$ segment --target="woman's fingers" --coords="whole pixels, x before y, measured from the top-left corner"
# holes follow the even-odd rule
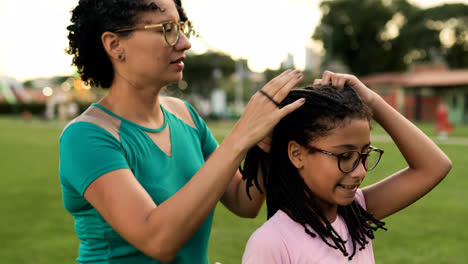
[[[253,96],[247,105],[245,110],[241,118],[235,127],[236,134],[242,137],[248,148],[252,147],[252,144],[257,144],[268,135],[268,134],[274,127],[284,116],[293,111],[302,105],[305,101],[297,101],[286,106],[280,109],[278,105],[287,95],[290,91],[301,79],[303,75],[300,71],[286,71],[268,83],[258,92]],[[264,144],[260,143],[259,146],[268,150],[268,144]]]
[[[290,69],[283,72],[282,73],[271,80],[262,88],[262,90],[273,96],[276,92],[275,90],[275,86],[280,85],[287,79],[287,76],[291,76],[291,73],[294,72]]]
[[[303,76],[301,72],[297,70],[293,71],[289,70],[284,72],[269,82],[259,91],[259,95],[265,98],[261,102],[264,102],[266,99],[278,107],[280,102],[284,99],[295,86],[299,83]]]
[[[295,75],[284,84],[278,91],[273,98],[274,98],[275,101],[280,102],[284,100],[289,93],[300,81],[303,77],[303,74],[299,72],[299,73]]]
[[[282,89],[285,85],[293,80],[302,74],[300,71],[296,70],[288,70],[273,79],[265,85],[262,89],[263,91],[267,93],[272,97],[276,99],[275,97],[276,93]]]
[[[301,98],[289,104],[278,110],[279,117],[278,120],[280,120],[284,117],[300,107],[306,102],[306,100],[305,98]]]

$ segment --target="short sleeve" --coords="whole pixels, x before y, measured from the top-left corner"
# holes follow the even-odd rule
[[[366,205],[366,203],[364,195],[362,189],[358,189],[355,196],[355,200],[361,205],[361,207],[367,210]]]
[[[60,138],[60,160],[59,171],[62,184],[68,184],[82,196],[89,184],[105,173],[118,169],[129,168],[124,152],[119,142],[114,136],[104,129],[94,124],[86,122],[77,122],[68,126],[62,134]]]
[[[248,241],[242,259],[242,264],[286,264],[291,263],[286,245],[283,240],[281,236],[273,227],[264,225],[254,232]]]
[[[217,148],[218,144],[216,140],[207,126],[205,122],[199,115],[195,109],[189,104],[186,101],[185,103],[190,111],[195,124],[197,127],[199,133],[202,146],[202,148],[203,154],[205,159],[209,157],[213,151]]]

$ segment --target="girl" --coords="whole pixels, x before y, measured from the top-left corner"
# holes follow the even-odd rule
[[[306,103],[297,110],[281,120],[274,130],[269,154],[260,155],[259,149],[249,151],[244,169],[249,182],[256,182],[258,161],[265,169],[265,160],[270,164],[263,180],[267,195],[268,221],[249,238],[243,258],[244,263],[374,263],[371,240],[376,229],[385,229],[381,220],[411,204],[427,193],[445,177],[451,168],[451,161],[438,147],[415,126],[391,107],[378,95],[363,84],[354,76],[325,71],[321,80],[314,81],[317,86],[292,91],[281,104],[286,104],[300,97],[306,97]],[[359,188],[368,171],[376,167],[384,151],[371,146],[370,135],[371,110],[374,118],[391,136],[408,163],[408,167],[371,186]]]

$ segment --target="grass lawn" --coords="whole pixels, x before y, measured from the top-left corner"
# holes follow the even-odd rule
[[[64,124],[59,122],[44,122],[36,120],[25,122],[20,119],[8,117],[0,117],[0,166],[1,170],[0,185],[3,189],[0,193],[0,263],[33,263],[38,264],[73,263],[77,255],[79,242],[74,233],[72,217],[63,209],[58,172],[58,138]],[[412,206],[385,220],[387,224],[388,232],[379,230],[373,243],[376,263],[468,263],[467,243],[468,237],[468,229],[464,228],[468,214],[468,206],[466,202],[468,184],[466,154],[468,146],[447,144],[440,147],[451,157],[454,166],[450,174],[436,189]],[[216,261],[226,264],[239,263],[247,240],[251,233],[264,222],[266,217],[265,207],[256,219],[242,219],[231,214],[220,204],[216,209],[210,244],[210,259],[212,263]],[[404,163],[396,148],[390,143],[375,142],[374,145],[385,150],[382,163],[366,177],[366,185],[376,181],[391,173],[404,167]],[[209,126],[220,142],[232,125],[232,123],[210,123]],[[455,127],[454,136],[468,137],[468,129],[464,127]],[[429,131],[433,128],[427,124],[422,124],[423,131]],[[375,133],[380,133],[379,128],[375,128]]]

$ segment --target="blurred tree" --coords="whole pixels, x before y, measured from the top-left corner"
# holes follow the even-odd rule
[[[372,72],[382,71],[388,68],[386,64],[391,58],[391,46],[388,45],[389,40],[380,36],[384,32],[387,24],[393,17],[392,9],[380,0],[326,0],[321,3],[321,7],[323,16],[320,24],[316,29],[313,35],[314,39],[322,41],[326,52],[324,64],[326,68],[335,61],[340,61],[349,67],[352,72],[360,75]]]
[[[404,42],[408,43],[406,53],[403,58],[404,62],[407,64],[418,62],[427,62],[444,63],[451,68],[461,68],[468,67],[468,5],[462,4],[447,4],[418,11],[409,16],[406,24],[401,28],[399,36],[394,40],[402,46]]]
[[[321,76],[316,73],[307,71],[302,71],[303,77],[296,87],[303,87],[312,85],[315,79],[320,77]],[[279,75],[287,69],[279,67],[281,68],[277,69],[271,69],[267,68],[263,73],[265,77],[265,82],[261,84],[262,86],[274,78]],[[260,86],[259,89],[261,88]]]
[[[335,61],[342,61],[354,74],[363,75],[377,72],[406,70],[409,65],[421,62],[446,63],[453,68],[468,67],[468,6],[463,4],[447,4],[427,9],[421,9],[411,4],[406,0],[326,0],[321,3],[323,15],[321,23],[316,29],[312,38],[322,41],[326,51],[326,57],[324,63],[325,69]]]
[[[188,55],[185,61],[186,68],[184,70],[184,75],[183,79],[187,84],[183,92],[185,94],[190,94],[194,93],[202,96],[203,97],[208,97],[214,88],[221,88],[220,85],[224,79],[232,75],[236,69],[235,62],[231,57],[225,54],[213,52],[208,52],[198,55]],[[246,69],[247,65],[245,65]]]
[[[23,87],[25,87],[32,88],[33,86],[33,81],[31,80],[27,80],[23,82]]]
[[[276,69],[272,69],[268,68],[263,73],[265,77],[265,83],[271,80],[282,73],[282,72],[286,70],[286,69],[279,67],[281,68]]]

